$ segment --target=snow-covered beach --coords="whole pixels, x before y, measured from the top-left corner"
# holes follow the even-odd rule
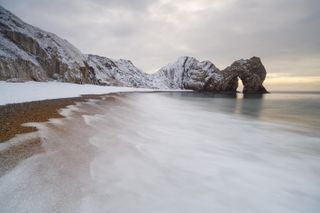
[[[52,99],[67,98],[76,97],[83,95],[105,94],[121,92],[140,92],[157,91],[150,89],[135,88],[129,87],[118,87],[108,86],[88,85],[90,84],[85,85],[69,83],[55,82],[33,82],[35,81],[13,83],[2,81],[0,81],[0,105],[26,102],[43,100]]]

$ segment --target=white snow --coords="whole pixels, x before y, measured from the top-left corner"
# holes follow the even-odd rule
[[[146,89],[125,87],[121,87],[103,86],[84,84],[85,85],[68,83],[56,82],[33,82],[33,81],[21,83],[12,83],[0,81],[0,105],[25,102],[42,100],[51,99],[66,98],[75,97],[82,95],[89,94],[104,94],[122,92],[145,91],[156,91],[151,89]]]

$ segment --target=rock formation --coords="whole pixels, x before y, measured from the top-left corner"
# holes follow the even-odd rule
[[[266,76],[266,71],[259,58],[255,57],[245,60],[236,61],[232,65],[221,71],[214,64],[209,61],[200,62],[196,59],[192,57],[180,57],[176,62],[169,64],[153,74],[144,73],[133,65],[131,61],[122,59],[117,60],[95,55],[87,55],[82,53],[75,47],[67,41],[52,33],[47,32],[26,23],[2,7],[0,5],[0,80],[18,81],[25,80],[45,81],[52,80],[80,83],[121,86],[153,88],[180,89],[189,89],[198,91],[217,92],[236,92],[238,85],[238,79],[241,79],[244,85],[243,93],[263,93],[267,92],[262,84]]]
[[[198,91],[215,92],[236,92],[238,85],[238,78],[242,81],[244,86],[243,93],[265,93],[267,92],[262,84],[266,76],[266,70],[258,57],[253,57],[246,60],[242,59],[234,62],[232,65],[221,71],[212,63],[209,61],[200,62],[196,59],[192,57],[180,57],[177,61],[166,66],[160,69],[154,76],[155,79],[164,79],[162,87],[172,88],[189,89]]]

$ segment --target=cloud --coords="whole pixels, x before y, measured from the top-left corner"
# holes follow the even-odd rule
[[[115,9],[116,8],[126,9],[131,10],[138,11],[142,11],[146,9],[156,1],[148,0],[106,0],[91,0],[90,2],[94,3],[101,7],[107,7]]]
[[[0,0],[0,3],[27,22],[64,37],[84,52],[98,54],[114,58],[129,58],[139,67],[148,72],[154,72],[160,67],[182,55],[190,55],[203,60],[211,60],[221,68],[230,64],[233,60],[250,57],[254,55],[261,56],[267,68],[269,73],[287,73],[291,75],[320,75],[320,2],[316,0],[261,0],[257,1],[249,0],[156,0],[152,1],[144,0],[71,0],[67,1],[59,0]]]

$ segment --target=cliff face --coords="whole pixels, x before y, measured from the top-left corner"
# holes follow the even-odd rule
[[[244,86],[243,93],[265,93],[267,92],[262,84],[266,76],[266,70],[258,57],[253,57],[246,60],[243,59],[236,61],[230,66],[223,70],[219,70],[214,64],[209,61],[205,61],[201,62],[194,58],[190,57],[180,57],[177,61],[166,66],[160,69],[157,73],[152,76],[157,79],[162,79],[163,87],[173,88],[188,89],[199,91],[214,92],[236,92],[239,78],[243,83]]]
[[[95,83],[102,85],[124,86],[148,88],[151,87],[152,82],[148,74],[144,73],[134,66],[130,60],[119,59],[121,60],[113,60],[105,57],[94,55],[88,55],[86,61],[91,71],[94,75],[97,82]]]
[[[0,6],[0,80],[6,80],[10,79],[44,81],[54,80],[78,83],[84,83],[106,85],[153,88],[184,89],[190,89],[199,91],[220,92],[235,92],[238,85],[238,79],[241,79],[244,85],[243,92],[248,93],[252,92],[264,93],[266,91],[262,84],[266,76],[266,71],[259,58],[255,57],[245,60],[236,61],[232,65],[221,71],[214,64],[209,61],[200,62],[196,59],[191,57],[181,57],[176,62],[169,64],[153,74],[146,74],[133,65],[131,61],[122,59],[117,60],[95,55],[87,55],[82,53],[75,47],[67,41],[52,33],[47,32],[26,23],[11,13]]]
[[[1,79],[12,78],[16,78],[28,80],[36,80],[40,81],[52,79],[61,79],[78,83],[85,82],[90,82],[90,74],[86,69],[85,58],[81,52],[71,44],[55,35],[56,34],[49,33],[25,23],[5,9],[0,7],[0,42],[1,46],[0,53],[0,64],[1,72],[5,75],[1,75]]]
[[[145,75],[128,60],[114,60],[103,57],[83,54],[75,47],[67,41],[59,37],[52,33],[47,32],[25,23],[14,15],[0,6],[0,80],[5,80],[14,78],[22,80],[32,80],[39,81],[54,80],[78,83],[84,83],[110,85],[132,86],[147,87],[148,85],[143,82],[136,80]]]

